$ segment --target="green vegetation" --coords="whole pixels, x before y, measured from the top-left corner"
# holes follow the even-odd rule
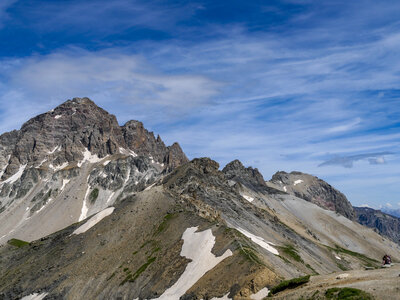
[[[253,262],[257,264],[264,265],[263,261],[259,258],[254,249],[248,246],[242,245],[240,242],[239,244],[239,252],[241,256],[242,256],[247,260]]]
[[[351,251],[347,249],[345,249],[337,245],[334,246],[337,248],[332,248],[328,246],[327,247],[335,252],[339,254],[340,253],[346,254],[354,257],[362,261],[368,267],[373,267],[375,268],[379,266],[380,262],[374,259],[368,257],[363,254],[356,252]],[[338,267],[341,268],[339,265],[338,263]]]
[[[291,245],[288,244],[283,247],[280,247],[283,253],[290,257],[296,261],[299,262],[304,263],[303,259],[301,257],[298,253],[296,249]]]
[[[308,276],[301,277],[283,281],[279,284],[271,289],[269,296],[272,297],[272,295],[277,294],[277,293],[287,289],[292,289],[302,285],[308,282],[309,282],[310,276],[311,275],[306,275]]]
[[[314,274],[312,275],[319,275],[319,273],[315,271],[315,270],[310,264],[306,264],[306,267],[310,269],[312,271],[313,271]]]
[[[358,289],[345,287],[346,288],[332,288],[327,290],[325,294],[326,298],[329,299],[351,300],[370,300],[374,299],[372,295],[368,293]]]
[[[151,264],[156,260],[156,257],[148,257],[147,262],[137,269],[135,273],[132,274],[130,270],[127,268],[124,269],[124,271],[127,275],[125,279],[122,281],[120,285],[122,285],[129,281],[130,282],[134,282],[148,267]]]
[[[91,204],[95,203],[96,199],[97,200],[99,194],[99,190],[100,189],[96,188],[92,190],[89,196],[90,203],[93,203]]]
[[[168,222],[172,219],[176,217],[176,214],[172,213],[173,214],[168,214],[164,216],[164,220],[162,222],[158,227],[155,232],[154,235],[157,235],[165,231],[168,227]]]
[[[10,245],[14,246],[18,248],[21,248],[25,246],[29,245],[29,242],[23,241],[24,240],[14,239],[10,239],[7,243]]]
[[[111,280],[116,274],[115,271],[111,276],[107,278],[107,281]]]
[[[347,267],[340,263],[337,263],[337,265],[342,271],[346,271],[349,269]]]

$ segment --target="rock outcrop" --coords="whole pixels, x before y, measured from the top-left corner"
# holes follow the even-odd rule
[[[337,190],[326,182],[314,176],[299,172],[294,172],[288,173],[281,171],[272,176],[271,183],[281,188],[283,191],[313,203],[325,209],[334,211],[352,220],[355,220],[355,214],[352,206],[344,194]]]
[[[257,168],[247,167],[247,168],[238,160],[234,160],[225,166],[222,171],[225,175],[227,179],[240,184],[250,189],[261,192],[274,193],[282,193],[278,190],[267,186],[267,185],[262,175]]]
[[[34,117],[23,125],[20,130],[4,134],[0,138],[0,152],[3,160],[0,165],[5,169],[1,179],[5,180],[16,173],[22,165],[35,165],[57,167],[65,163],[78,162],[84,159],[84,154],[86,150],[100,158],[118,153],[127,154],[132,153],[149,156],[157,162],[163,164],[172,169],[188,161],[180,146],[176,143],[169,147],[165,146],[159,135],[156,140],[153,133],[146,130],[141,122],[135,121],[129,121],[123,127],[119,126],[116,117],[105,111],[88,98],[75,98],[65,102],[51,111]],[[8,158],[7,163],[3,158]]]
[[[366,207],[354,207],[355,214],[358,222],[363,225],[374,229],[380,233],[380,234],[389,238],[396,243],[400,244],[400,218],[387,214],[381,211]]]

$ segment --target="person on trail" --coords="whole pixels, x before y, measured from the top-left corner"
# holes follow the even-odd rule
[[[385,254],[383,258],[382,264],[385,265],[390,265],[391,263],[391,257],[389,255]]]

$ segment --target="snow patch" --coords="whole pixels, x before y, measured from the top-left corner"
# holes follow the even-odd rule
[[[87,149],[83,152],[82,153],[84,157],[82,160],[83,161],[78,162],[78,167],[80,167],[86,162],[92,163],[96,163],[102,160],[104,158],[99,158],[95,153],[94,155]]]
[[[56,146],[54,149],[46,153],[51,154],[52,154],[57,151],[59,150],[60,146]]]
[[[72,234],[80,234],[85,232],[94,226],[98,223],[104,218],[112,214],[115,208],[114,207],[110,207],[101,211],[89,219],[86,223],[82,225],[73,232]]]
[[[65,187],[70,181],[69,179],[63,179],[62,184],[62,186],[60,190],[62,191]]]
[[[43,165],[47,160],[48,159],[43,159],[38,166],[39,167]]]
[[[109,203],[114,195],[115,193],[116,192],[112,192],[106,202],[107,203]]]
[[[119,151],[121,154],[130,155],[134,157],[138,156],[137,155],[135,152],[130,149],[126,149],[121,147],[120,146]]]
[[[172,300],[179,299],[189,289],[207,272],[212,269],[224,259],[232,255],[231,250],[227,250],[222,256],[216,257],[211,251],[215,243],[215,237],[210,229],[200,232],[196,232],[199,227],[192,227],[186,229],[182,236],[184,241],[180,255],[192,260],[192,261],[188,263],[184,272],[175,284],[169,288],[157,299],[168,300]]]
[[[296,180],[295,182],[294,180],[294,185],[300,184],[301,183],[305,181],[301,180]]]
[[[58,171],[63,169],[69,165],[69,164],[70,163],[66,162],[61,165],[55,167],[51,164],[48,166],[55,171]]]
[[[287,187],[285,186],[284,185],[283,189],[286,193],[287,191]]]
[[[35,293],[27,296],[23,296],[25,297],[21,298],[21,300],[40,300],[44,299],[47,295],[49,293],[44,293],[38,294],[40,293]]]
[[[157,182],[154,183],[149,186],[145,188],[145,191],[150,190],[156,183]],[[137,184],[136,182],[135,184]]]
[[[57,115],[53,118],[58,119],[62,117],[62,115]]]
[[[229,293],[228,293],[222,297],[218,298],[216,297],[214,297],[210,300],[230,300],[232,299],[228,297]]]
[[[27,165],[25,164],[20,166],[18,171],[13,175],[6,180],[2,182],[4,183],[8,183],[12,184],[19,179],[22,175]]]
[[[242,195],[242,197],[246,199],[246,200],[250,202],[254,201],[254,198],[250,196],[246,195]]]
[[[335,255],[335,258],[339,260],[341,260],[341,258],[339,256]]]
[[[256,293],[250,296],[251,299],[256,300],[261,300],[268,296],[269,292],[269,289],[268,288],[264,288],[260,290]]]
[[[89,185],[85,194],[81,211],[81,216],[80,214],[79,221],[80,221],[84,220],[87,216],[88,210],[87,202],[86,200],[88,195],[90,191],[90,188]]]
[[[251,239],[252,241],[260,246],[266,250],[276,255],[279,255],[279,253],[277,249],[271,246],[271,245],[275,245],[274,244],[264,240],[264,239],[258,236],[254,235],[247,231],[239,227],[238,228],[234,228],[236,229],[247,237]]]
[[[49,198],[46,202],[40,209],[35,212],[36,214],[43,210],[53,199],[51,198]]]

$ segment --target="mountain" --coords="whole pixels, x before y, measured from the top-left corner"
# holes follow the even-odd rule
[[[279,183],[266,182],[258,169],[245,166],[237,159],[220,170],[219,164],[209,158],[196,158],[189,162],[177,143],[168,147],[135,120],[119,127],[114,116],[110,115],[86,98],[76,98],[25,123],[20,130],[2,135],[1,151],[3,175],[0,185],[1,204],[4,208],[0,215],[0,299],[238,299],[263,299],[270,289],[286,279],[307,275],[322,276],[336,272],[378,267],[383,253],[390,253],[395,261],[400,261],[400,246],[372,230],[342,215],[284,191]],[[317,192],[337,205],[339,194],[329,197],[316,187]]]
[[[382,209],[382,213],[383,212],[390,215],[394,216],[398,218],[400,218],[400,209],[391,209],[386,207]]]
[[[153,133],[146,130],[139,121],[130,121],[120,127],[115,117],[99,107],[88,98],[74,98],[48,112],[33,118],[24,124],[20,130],[7,133],[0,136],[0,168],[1,172],[0,193],[0,243],[5,243],[11,236],[30,241],[59,230],[103,209],[129,194],[143,189],[162,174],[188,161],[185,155],[177,143],[167,147],[158,135],[156,139]]]
[[[400,219],[387,213],[369,208],[359,207],[352,207],[350,203],[347,199],[344,194],[334,188],[326,182],[314,176],[299,172],[294,172],[288,173],[280,171],[273,175],[272,179],[265,183],[272,188],[275,188],[313,203],[323,208],[334,211],[367,227],[374,229],[380,234],[399,244],[400,244]]]
[[[281,171],[273,175],[271,180],[267,183],[271,186],[278,188],[285,192],[306,200],[323,208],[334,211],[352,220],[355,220],[355,213],[351,204],[346,197],[346,196],[326,182],[314,176],[299,172],[294,172],[288,173]]]
[[[363,225],[377,230],[380,234],[389,238],[393,241],[400,244],[400,218],[395,217],[381,211],[366,207],[354,207],[358,222]]]

